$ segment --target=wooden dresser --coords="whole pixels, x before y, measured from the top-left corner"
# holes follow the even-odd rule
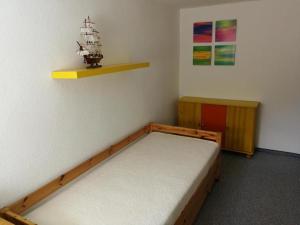
[[[217,131],[222,132],[223,136],[222,145],[223,149],[237,152],[245,154],[249,159],[254,154],[255,144],[255,133],[257,109],[259,105],[259,102],[253,101],[228,100],[226,99],[215,99],[196,97],[183,97],[179,99],[178,108],[178,125],[184,127],[206,130]]]

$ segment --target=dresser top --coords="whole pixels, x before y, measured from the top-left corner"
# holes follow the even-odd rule
[[[185,97],[181,97],[179,101],[182,102],[192,102],[204,104],[224,105],[230,106],[247,107],[256,108],[259,106],[260,102],[256,101],[251,101],[237,100],[223,99],[209,98],[195,97],[187,96],[183,96]]]

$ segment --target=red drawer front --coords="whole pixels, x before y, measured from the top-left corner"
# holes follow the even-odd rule
[[[222,142],[224,146],[225,135],[226,125],[227,111],[227,107],[222,105],[221,105],[202,104],[201,111],[201,129],[206,130],[221,132],[222,132]]]

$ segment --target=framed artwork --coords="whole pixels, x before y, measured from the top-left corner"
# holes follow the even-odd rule
[[[194,46],[193,49],[193,65],[211,65],[212,57],[212,47],[210,46]]]
[[[215,41],[218,42],[235,42],[236,40],[237,24],[237,20],[235,19],[233,20],[224,20],[218,21],[216,22]]]
[[[195,25],[194,26],[193,39],[194,43],[210,43],[212,42],[212,38],[213,24],[212,22],[197,22],[193,24]]]
[[[236,49],[236,45],[216,45],[215,48],[215,65],[235,65],[235,59]]]

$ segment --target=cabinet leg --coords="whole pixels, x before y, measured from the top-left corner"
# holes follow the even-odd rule
[[[220,172],[217,172],[216,176],[215,177],[215,182],[221,181],[220,180]]]
[[[252,155],[246,154],[246,157],[249,159],[253,158],[252,157]]]

